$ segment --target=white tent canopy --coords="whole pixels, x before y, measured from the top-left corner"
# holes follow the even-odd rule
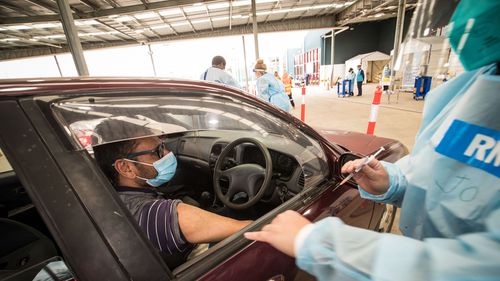
[[[377,51],[372,52],[358,55],[350,59],[345,62],[345,74],[347,74],[349,68],[353,68],[356,73],[357,69],[357,65],[361,65],[361,67],[365,73],[365,82],[379,82],[379,76],[385,64],[389,63],[390,59],[390,56],[384,53]]]

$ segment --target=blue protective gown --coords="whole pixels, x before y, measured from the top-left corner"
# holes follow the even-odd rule
[[[200,80],[214,81],[215,82],[226,85],[235,87],[241,89],[241,85],[228,73],[224,70],[222,70],[216,67],[210,67],[204,72],[200,75]]]
[[[285,92],[284,84],[280,81],[275,78],[273,74],[269,73],[265,73],[265,74],[257,79],[256,83],[258,96],[262,99],[285,111],[289,112],[291,109],[291,105],[288,97]]]
[[[405,236],[370,231],[345,225],[340,219],[331,217],[313,224],[303,243],[295,250],[298,266],[323,280],[500,280],[500,76],[493,74],[495,66],[488,66],[461,75],[430,92],[427,97],[422,122],[412,153],[394,164],[382,162],[390,176],[390,187],[384,195],[374,196],[360,189],[361,196],[380,202],[389,203],[401,207],[400,229]]]

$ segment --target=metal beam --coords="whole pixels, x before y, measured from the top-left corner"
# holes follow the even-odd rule
[[[214,28],[211,16],[207,5],[204,5],[206,13],[208,17],[210,24],[211,30],[214,30]],[[229,29],[231,29],[231,15],[230,13]]]
[[[249,91],[248,74],[247,61],[246,50],[245,39],[243,34],[242,36],[242,42],[244,58],[244,67],[245,75],[246,87],[246,91],[250,92]]]
[[[334,80],[334,60],[335,42],[335,30],[332,29],[331,44],[331,64],[332,66],[330,78],[330,87],[332,88],[336,88],[333,86]]]
[[[147,7],[142,4],[106,9],[98,10],[91,12],[78,13],[74,15],[74,19],[93,19],[110,16],[111,15],[123,15],[145,11],[154,11],[162,9],[177,7],[199,3],[199,0],[171,0],[169,1],[165,1],[148,3]],[[13,17],[0,17],[0,24],[18,24],[25,23],[44,22],[59,21],[59,15],[45,15],[43,16]],[[207,4],[213,2],[219,2],[219,0],[207,0],[202,3]]]
[[[233,28],[232,27],[232,13],[233,11],[232,0],[229,0],[229,29]],[[207,10],[207,14],[208,13],[208,9],[206,5],[205,6]],[[211,17],[210,20],[211,24],[212,24]],[[212,30],[213,30],[213,26],[212,25]]]
[[[152,48],[151,50],[151,45],[149,44],[147,44],[148,49],[148,53],[150,57],[153,70],[155,78],[157,75],[154,59],[153,54]]]
[[[371,14],[371,13],[381,11],[381,9],[387,6],[395,5],[397,0],[386,0],[382,3],[379,2],[379,5],[373,6],[371,4],[369,8],[365,3],[365,0],[359,0],[354,3],[345,9],[339,12],[336,17],[339,25],[343,25],[351,23],[355,20],[362,18]]]
[[[391,77],[390,90],[394,90],[395,71],[394,70],[395,63],[398,57],[401,43],[403,29],[404,21],[405,8],[406,0],[399,0],[398,7],[398,11],[396,27],[394,41],[394,48],[393,55],[391,61]]]
[[[26,0],[29,2],[40,7],[44,8],[53,12],[58,13],[58,9],[56,4],[52,1],[46,0]]]
[[[196,32],[196,30],[194,26],[191,22],[189,18],[182,7],[179,7],[185,20],[188,22],[192,29],[195,34]]]
[[[300,20],[297,19],[273,21],[267,24],[259,26],[259,33],[274,32],[281,32],[303,30],[309,30],[329,28],[330,29],[336,26],[334,18],[330,15],[326,15],[321,17],[307,17]],[[246,34],[251,35],[253,31],[250,25],[244,24],[235,26],[230,30],[225,27],[214,29],[213,31],[209,29],[195,33],[190,32],[180,33],[175,36],[167,35],[163,36],[159,39],[154,39],[150,42],[155,42],[181,40],[216,37],[221,36],[239,35],[240,36]],[[63,53],[68,52],[68,47],[63,45],[61,49],[51,50],[51,48],[27,48],[3,49],[0,53],[0,61],[33,56],[51,55],[55,53]],[[137,40],[128,40],[124,41],[103,43],[89,43],[83,44],[83,48],[86,50],[113,47],[129,45],[138,45]]]
[[[256,0],[251,0],[252,12],[252,22],[254,39],[255,57],[257,59],[259,58],[259,54],[258,35],[257,17],[256,14]]]
[[[75,24],[74,22],[69,4],[66,0],[57,0],[58,8],[59,6],[61,20],[68,44],[71,51],[74,62],[79,75],[80,76],[88,76],[89,74],[88,70],[83,53],[83,51]]]
[[[5,7],[16,12],[30,16],[37,14],[32,11],[30,10],[27,10],[21,6],[11,3],[15,1],[8,1],[0,0],[0,5]]]
[[[19,40],[27,42],[31,44],[42,45],[44,45],[57,48],[62,48],[62,46],[45,42],[44,42],[39,39],[35,39],[28,37],[17,35],[10,34],[8,33],[4,33],[0,32],[0,34],[5,35],[8,37],[11,37],[19,39]]]

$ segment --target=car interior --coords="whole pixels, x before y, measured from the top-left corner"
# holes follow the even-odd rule
[[[0,172],[0,280],[33,280],[37,277],[46,276],[58,277],[51,280],[72,280],[72,275],[62,261],[62,255],[50,233],[14,171],[10,170]]]
[[[283,120],[255,106],[218,94],[196,93],[175,93],[170,96],[155,97],[151,96],[113,98],[96,96],[71,99],[54,103],[54,114],[63,127],[69,128],[76,143],[92,155],[94,146],[146,136],[133,135],[134,126],[145,127],[151,130],[151,134],[164,140],[168,149],[173,152],[177,159],[178,165],[174,178],[166,185],[159,188],[168,198],[179,198],[185,202],[219,214],[238,219],[251,219],[255,220],[294,196],[308,186],[313,186],[328,178],[330,171],[323,149],[319,143]],[[103,133],[96,132],[95,127],[106,119],[115,119],[127,124],[124,128],[109,128]]]

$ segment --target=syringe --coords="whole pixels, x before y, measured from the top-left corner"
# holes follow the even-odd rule
[[[365,160],[357,167],[356,167],[354,171],[352,172],[339,183],[335,188],[344,184],[349,180],[357,173],[366,165],[378,156],[381,152],[385,150],[386,149],[382,146],[378,151],[373,154],[374,155],[364,157]]]

